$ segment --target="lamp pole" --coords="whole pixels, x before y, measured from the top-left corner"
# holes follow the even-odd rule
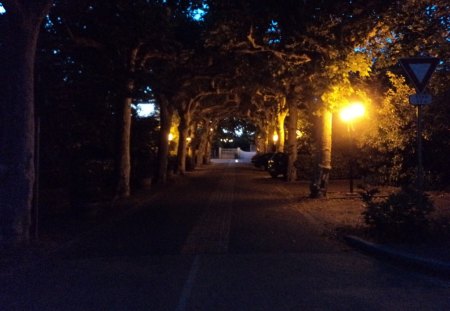
[[[422,151],[422,105],[417,105],[417,159],[418,163],[417,168],[417,182],[416,180],[417,185],[416,185],[418,190],[422,193],[423,193],[424,185],[424,172],[423,170]]]
[[[354,141],[353,132],[354,130],[352,121],[349,121],[347,125],[347,129],[349,134],[350,143],[349,154],[350,152],[349,163],[349,188],[350,194],[353,194],[354,188],[353,174],[354,166],[354,160],[355,156],[354,151]]]

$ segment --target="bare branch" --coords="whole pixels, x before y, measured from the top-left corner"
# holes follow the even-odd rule
[[[269,47],[257,44],[253,36],[253,28],[251,27],[248,36],[247,34],[247,39],[250,44],[251,49],[241,49],[236,52],[246,54],[269,53],[276,57],[284,62],[294,65],[298,65],[306,63],[311,60],[309,56],[305,54],[299,54],[286,52],[275,50]],[[234,46],[239,48],[242,46],[242,42],[238,46]]]
[[[65,27],[67,32],[69,36],[77,46],[94,48],[97,49],[104,49],[105,47],[104,45],[99,42],[95,40],[90,38],[77,36],[73,34],[73,33],[67,24],[65,24]]]

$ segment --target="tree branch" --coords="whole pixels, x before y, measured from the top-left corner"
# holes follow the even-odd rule
[[[250,44],[251,49],[241,49],[236,52],[247,54],[268,53],[281,60],[284,62],[294,65],[298,65],[306,63],[311,60],[309,56],[305,54],[287,53],[282,51],[278,51],[270,48],[271,47],[264,46],[257,44],[253,36],[253,28],[251,27],[248,36],[247,34],[247,39]],[[243,46],[240,43],[237,47]]]
[[[86,47],[97,49],[104,49],[105,47],[104,45],[99,42],[95,40],[90,38],[77,36],[73,34],[72,30],[70,28],[66,23],[65,26],[67,32],[69,36],[72,40],[77,46]]]

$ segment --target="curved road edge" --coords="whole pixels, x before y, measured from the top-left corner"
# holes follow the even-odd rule
[[[450,263],[418,256],[397,250],[391,247],[370,242],[358,237],[350,235],[344,237],[345,242],[350,246],[363,252],[374,256],[381,259],[385,259],[402,265],[404,267],[416,270],[422,272],[430,273],[436,276],[443,277],[450,280]]]

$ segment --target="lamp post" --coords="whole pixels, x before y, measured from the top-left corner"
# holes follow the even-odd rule
[[[347,124],[347,128],[350,138],[350,148],[349,171],[349,189],[351,194],[353,194],[354,185],[353,185],[354,151],[354,145],[353,130],[354,132],[353,122],[354,120],[363,116],[365,112],[365,108],[363,104],[359,102],[355,102],[348,105],[343,108],[340,112],[340,118]]]

